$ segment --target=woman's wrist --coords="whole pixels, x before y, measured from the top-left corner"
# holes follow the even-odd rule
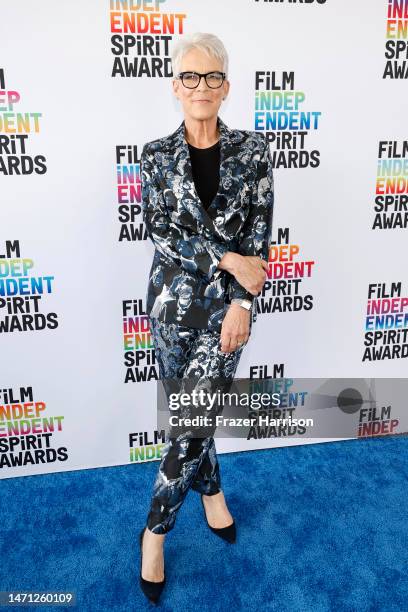
[[[224,254],[218,265],[219,268],[225,270],[234,276],[238,266],[242,257],[241,255],[232,251],[228,251],[228,252]]]
[[[241,314],[243,313],[247,313],[248,318],[250,318],[252,310],[253,309],[247,309],[241,305],[235,302],[231,302],[228,306],[228,310],[234,311]]]

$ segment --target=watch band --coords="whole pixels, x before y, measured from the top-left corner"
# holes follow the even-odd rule
[[[236,303],[238,304],[247,310],[251,310],[252,306],[252,302],[248,300],[240,298],[233,298],[231,301],[231,303]]]

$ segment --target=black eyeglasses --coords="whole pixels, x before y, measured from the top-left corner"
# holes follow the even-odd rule
[[[191,89],[198,87],[202,77],[204,77],[206,82],[207,86],[214,89],[221,87],[223,83],[226,76],[226,73],[218,71],[214,71],[207,73],[201,73],[190,71],[185,71],[178,74],[177,78],[181,80],[184,87]]]

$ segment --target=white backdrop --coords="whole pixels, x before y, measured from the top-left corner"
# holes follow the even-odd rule
[[[183,118],[167,76],[112,76],[114,61],[109,1],[96,0],[61,2],[21,0],[17,3],[1,2],[0,125],[1,152],[0,311],[1,374],[0,387],[0,478],[130,463],[132,447],[142,451],[154,440],[156,420],[156,381],[126,382],[122,305],[129,299],[144,305],[153,246],[147,239],[121,240],[116,168],[117,147],[136,147],[136,166],[144,143],[175,131]],[[230,93],[219,114],[229,127],[255,130],[255,76],[258,71],[272,71],[278,87],[284,73],[292,73],[294,90],[306,96],[298,111],[316,114],[316,124],[305,130],[303,146],[289,150],[276,141],[270,143],[275,162],[274,242],[286,231],[289,243],[300,248],[296,261],[314,261],[311,276],[303,278],[298,294],[310,297],[311,308],[259,314],[252,337],[242,356],[236,376],[248,377],[254,366],[267,366],[270,375],[277,363],[289,377],[406,377],[408,359],[395,357],[363,361],[368,284],[398,283],[399,297],[407,296],[406,228],[372,229],[380,141],[393,141],[407,163],[406,111],[408,100],[406,78],[386,78],[387,0],[336,0],[303,3],[240,1],[169,0],[158,4],[157,23],[162,24],[162,15],[184,14],[168,40],[169,50],[181,35],[197,31],[212,32],[222,39],[230,56]],[[23,327],[24,315],[34,315],[34,301],[13,302],[8,285],[11,259],[32,259],[31,277],[53,277],[37,305],[39,314],[54,313],[54,324],[41,329],[39,317],[30,330]],[[217,440],[218,453],[316,441],[305,438],[274,438],[257,440]],[[43,402],[43,410],[20,413],[9,413],[11,403]],[[20,174],[26,154],[38,169],[41,155],[46,171]],[[136,13],[151,14],[155,2],[133,2]],[[164,64],[164,44],[156,58],[148,57],[146,67]],[[15,135],[27,135],[24,149],[11,150]],[[18,269],[14,269],[19,296],[26,295]],[[401,193],[407,194],[408,169],[404,168]],[[151,346],[146,350],[143,367],[154,359]],[[9,92],[18,92],[19,100],[10,105]],[[300,167],[301,149],[306,152],[306,167]],[[143,221],[138,213],[132,226],[137,229]],[[133,48],[128,61],[141,60]],[[157,452],[144,457],[159,457],[160,445],[152,445]],[[271,304],[272,294],[268,291],[263,302]],[[18,126],[19,113],[27,123]],[[148,31],[139,37],[156,36]],[[53,426],[52,437],[44,435]]]

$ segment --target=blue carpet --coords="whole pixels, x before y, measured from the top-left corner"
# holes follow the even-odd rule
[[[75,590],[78,598],[77,610],[93,612],[116,610],[127,611],[149,609],[210,612],[260,609],[293,612],[375,612],[408,610],[408,534],[407,505],[408,458],[406,437],[377,439],[345,441],[220,455],[222,486],[237,524],[237,544],[229,545],[218,538],[206,527],[198,494],[191,490],[179,513],[174,530],[167,537],[165,545],[167,583],[160,604],[156,609],[145,599],[138,586],[139,564],[138,534],[146,518],[157,462],[6,479],[1,482],[1,569],[0,590]],[[61,610],[70,608],[42,607],[36,609]]]

